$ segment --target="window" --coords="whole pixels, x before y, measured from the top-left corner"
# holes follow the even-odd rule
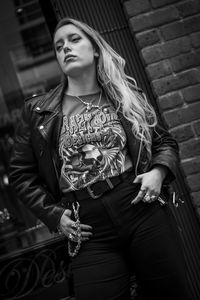
[[[38,56],[47,52],[52,51],[52,43],[50,37],[47,33],[46,27],[45,24],[38,24],[34,26],[35,27],[25,29],[21,31],[21,35],[25,43],[25,47],[27,51],[28,54],[33,56],[34,57]]]
[[[0,50],[0,62],[1,66],[0,71],[0,255],[2,255],[28,247],[36,243],[51,237],[47,230],[20,202],[8,181],[8,171],[10,155],[14,141],[13,138],[15,129],[19,121],[22,107],[24,99],[33,95],[43,93],[56,86],[60,79],[60,72],[54,56],[51,39],[38,0],[0,0],[0,7],[1,12],[0,21],[0,27],[1,31],[0,40],[1,45]]]
[[[40,17],[41,17],[41,9],[37,0],[27,0],[29,1],[21,0],[14,0],[14,5],[15,3],[17,17],[19,21],[20,24],[25,24]]]

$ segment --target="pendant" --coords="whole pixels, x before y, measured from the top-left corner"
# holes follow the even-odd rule
[[[90,111],[92,107],[92,105],[93,104],[89,103],[87,105],[86,111]]]
[[[109,111],[108,110],[108,109],[109,108],[104,108],[103,111],[106,115]]]

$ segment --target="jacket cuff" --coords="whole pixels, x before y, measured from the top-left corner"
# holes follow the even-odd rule
[[[58,232],[58,228],[59,226],[60,220],[65,210],[65,208],[60,207],[56,206],[53,211],[51,216],[49,216],[49,220],[48,222],[45,218],[45,222],[51,233],[56,233]]]
[[[176,179],[176,166],[172,166],[172,164],[168,164],[167,162],[163,162],[163,159],[162,161],[156,160],[157,161],[152,161],[150,168],[151,169],[157,165],[159,165],[167,167],[168,171],[168,172],[164,180],[163,179],[163,184],[166,185],[170,183]]]

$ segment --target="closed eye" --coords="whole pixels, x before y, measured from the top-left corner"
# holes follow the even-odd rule
[[[76,35],[73,35],[71,39],[71,42],[76,43],[81,39],[81,37]]]
[[[57,44],[55,47],[56,51],[59,52],[62,50],[63,46],[63,44]]]

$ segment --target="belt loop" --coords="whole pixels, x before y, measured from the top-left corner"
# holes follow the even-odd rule
[[[105,179],[111,190],[112,188],[113,190],[114,186],[111,181],[110,178],[107,178]]]

